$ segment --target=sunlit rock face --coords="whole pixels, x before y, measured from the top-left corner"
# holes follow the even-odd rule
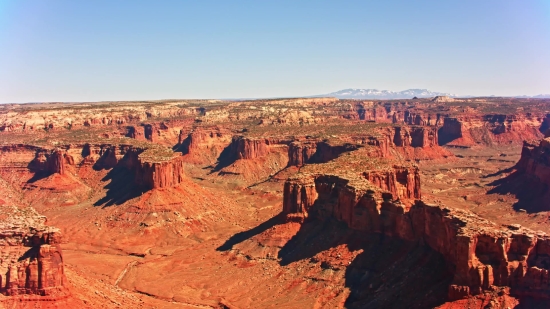
[[[67,295],[66,281],[64,272],[62,251],[60,247],[61,233],[59,229],[44,225],[46,218],[40,215],[32,208],[19,209],[13,206],[0,206],[0,293],[10,296],[29,294],[52,297]]]

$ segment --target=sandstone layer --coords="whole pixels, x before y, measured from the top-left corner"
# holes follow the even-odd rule
[[[59,229],[45,226],[46,217],[39,215],[33,208],[20,209],[14,206],[0,206],[0,215],[2,219],[0,223],[0,293],[8,296],[27,295],[34,295],[42,297],[46,300],[54,300],[68,295],[63,267],[63,258],[60,246],[61,238],[61,233]]]
[[[402,194],[383,193],[369,181],[359,178],[349,179],[328,175],[304,175],[285,182],[283,213],[293,216],[298,215],[320,219],[331,217],[344,222],[352,229],[372,233],[380,233],[409,241],[425,244],[442,255],[447,262],[454,279],[449,287],[449,299],[454,300],[478,294],[496,287],[510,287],[513,295],[534,297],[548,299],[550,295],[549,271],[550,267],[550,237],[518,226],[503,228],[470,213],[438,206],[428,205],[418,200],[411,206],[395,200]]]

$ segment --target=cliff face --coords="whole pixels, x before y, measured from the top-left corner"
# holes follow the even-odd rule
[[[200,164],[214,164],[222,152],[232,141],[232,135],[230,131],[221,129],[217,127],[207,128],[197,127],[183,138],[183,131],[180,135],[180,142],[178,148],[179,151],[186,155],[186,160],[193,163]]]
[[[18,111],[0,115],[0,131],[13,131],[17,132],[26,131],[36,131],[45,129],[50,130],[72,129],[86,127],[115,126],[120,125],[133,124],[150,119],[159,118],[165,118],[197,115],[202,111],[194,107],[183,107],[171,104],[159,105],[153,107],[144,105],[140,106],[133,104],[129,106],[123,104],[116,106],[116,104],[107,108],[101,104],[97,106],[86,104],[75,104],[73,107],[61,110],[54,110],[42,109],[29,111],[23,108]]]
[[[505,229],[465,211],[451,209],[428,205],[418,200],[411,206],[395,201],[395,194],[388,192],[381,192],[368,180],[361,181],[328,175],[303,175],[286,181],[284,189],[283,211],[291,219],[297,217],[313,217],[320,219],[331,217],[344,222],[352,229],[369,233],[380,233],[408,241],[427,245],[444,257],[454,278],[449,288],[448,299],[453,300],[481,293],[485,290],[490,290],[493,286],[510,287],[513,295],[543,298],[550,298],[550,238],[518,226],[511,226]],[[381,177],[366,177],[381,187],[387,186]]]
[[[317,142],[293,142],[289,144],[289,148],[288,152],[289,160],[288,166],[302,166],[309,162],[309,161],[317,151]]]
[[[144,133],[145,139],[146,139],[152,142],[155,142],[157,138],[158,134],[157,129],[151,124],[145,124],[144,127]]]
[[[357,150],[360,146],[353,144],[333,145],[328,142],[323,141],[317,144],[316,151],[313,155],[310,160],[313,163],[325,163],[330,161],[336,158],[343,153],[355,150]]]
[[[388,119],[388,114],[385,108],[381,106],[376,106],[378,107],[367,108],[363,110],[361,110],[359,115],[361,120],[371,121],[376,122],[390,122],[390,119]]]
[[[532,175],[545,184],[550,185],[550,136],[541,140],[538,144],[535,142],[524,142],[520,159],[516,166],[520,171]]]
[[[394,128],[394,133],[393,142],[396,147],[405,147],[409,146],[414,147],[431,147],[438,146],[437,128],[433,127],[409,127],[402,126]]]
[[[38,171],[43,172],[50,174],[57,173],[61,175],[65,173],[65,158],[63,152],[59,150],[55,150],[51,151],[43,149],[36,150],[35,158],[30,162],[29,167],[32,170],[38,172]]]
[[[400,156],[407,160],[429,160],[453,157],[453,154],[447,150],[439,146],[438,139],[438,126],[415,126],[401,125],[399,126],[394,126],[385,133],[388,137],[390,141],[390,144]]]
[[[167,161],[159,162],[149,162],[143,159],[139,158],[135,174],[136,172],[135,180],[138,185],[148,189],[171,187],[175,186],[180,183],[185,179],[185,174],[183,166],[184,162],[183,157],[179,156],[180,157],[175,157]]]
[[[61,297],[68,294],[63,267],[62,251],[59,245],[61,240],[61,234],[58,229],[50,227],[44,225],[45,217],[41,216],[32,208],[22,209],[12,206],[0,206],[0,259],[0,293],[9,296],[27,294],[42,296],[48,296],[47,300],[53,300],[57,297]]]
[[[524,142],[520,159],[516,165],[517,172],[510,175],[506,179],[497,190],[515,194],[518,199],[518,208],[522,208],[532,212],[542,211],[546,211],[550,210],[550,136],[537,142]]]
[[[269,153],[268,145],[269,141],[264,139],[251,139],[240,136],[234,136],[231,145],[231,153],[235,155],[236,159],[253,159],[265,156]]]
[[[127,126],[126,128],[125,137],[127,137],[139,140],[145,140],[144,132],[144,128],[137,126]]]
[[[134,175],[134,182],[145,190],[175,186],[185,179],[184,160],[180,153],[176,153],[161,147],[146,148],[148,146],[138,146],[122,144],[86,144],[80,145],[67,145],[64,150],[51,150],[37,149],[35,159],[29,164],[30,170],[64,174],[67,164],[79,167],[92,165],[94,169],[109,169],[123,167],[131,171]]]
[[[170,151],[160,154],[154,153],[159,150],[136,147],[112,146],[110,152],[104,154],[104,156],[116,158],[116,162],[113,168],[118,167],[123,167],[133,172],[134,176],[134,182],[140,187],[145,190],[149,190],[157,188],[173,187],[184,181],[185,177],[184,166],[184,160],[180,153],[175,153]],[[120,149],[119,154],[113,149]]]
[[[362,174],[368,181],[382,190],[391,193],[393,197],[401,199],[408,199],[412,200],[421,198],[420,176],[418,168],[394,166],[392,170],[384,171],[367,171]]]
[[[439,144],[442,145],[446,144],[460,146],[470,146],[478,144],[489,145],[507,143],[505,144],[514,143],[518,144],[526,140],[536,139],[541,137],[540,129],[543,125],[543,119],[539,116],[528,114],[511,115],[495,114],[489,114],[485,115],[480,115],[464,116],[456,118],[446,117],[442,126],[439,130]]]
[[[426,126],[441,126],[443,121],[440,114],[429,114],[425,115],[425,114],[406,111],[402,112],[398,111],[393,114],[393,123],[404,123],[409,125]],[[401,113],[403,115],[401,118]]]

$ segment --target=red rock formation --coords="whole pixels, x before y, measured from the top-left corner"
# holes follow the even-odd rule
[[[84,161],[88,163],[94,164],[95,168],[100,168],[109,169],[115,167],[118,163],[122,155],[119,153],[121,149],[117,149],[117,146],[108,144],[104,145],[94,145],[86,144],[84,146],[83,153]]]
[[[308,162],[312,157],[315,153],[317,149],[317,142],[291,142],[289,146],[288,152],[289,160],[288,166],[302,166]]]
[[[284,189],[283,212],[294,217],[299,213],[303,217],[313,214],[318,219],[331,217],[344,222],[353,229],[371,233],[381,233],[394,237],[427,245],[444,257],[454,278],[449,288],[449,299],[453,300],[479,294],[494,287],[510,287],[513,295],[550,299],[550,238],[518,226],[511,226],[506,230],[466,211],[431,206],[417,200],[412,207],[392,200],[394,196],[390,193],[382,193],[367,180],[350,179],[329,175],[303,175],[286,181]],[[375,181],[384,178],[369,177]]]
[[[60,247],[61,235],[59,229],[44,226],[45,217],[41,216],[32,208],[22,209],[11,206],[0,206],[0,215],[2,219],[0,225],[0,293],[9,296],[28,294],[40,296],[47,296],[46,300],[55,300],[55,297],[62,297],[68,294],[63,267],[62,251]]]
[[[151,124],[145,124],[144,127],[144,133],[145,139],[146,139],[152,142],[155,142],[157,138],[158,134],[158,130]]]
[[[182,182],[185,177],[184,166],[184,157],[179,153],[175,153],[168,149],[160,147],[147,148],[128,145],[100,145],[99,159],[95,163],[95,167],[108,168],[123,167],[134,172],[134,180],[136,184],[146,190],[158,188],[172,187]]]
[[[193,130],[183,139],[183,133],[180,134],[180,145],[177,149],[187,156],[184,160],[197,164],[214,164],[224,149],[229,146],[232,141],[232,135],[230,131],[215,127],[208,128],[198,127]]]
[[[316,151],[310,160],[313,163],[325,163],[330,161],[336,158],[343,153],[351,151],[356,150],[361,147],[360,145],[347,143],[340,145],[333,145],[326,141],[317,143]]]
[[[169,160],[158,162],[146,161],[149,159],[139,158],[138,163],[135,174],[136,172],[135,180],[137,184],[147,189],[163,188],[175,186],[182,182],[185,178],[185,174],[183,166],[184,161],[182,156],[176,156]]]
[[[269,150],[268,145],[269,141],[265,139],[252,139],[246,138],[242,136],[234,136],[231,145],[231,153],[235,155],[236,159],[252,159],[264,156],[268,154]]]
[[[392,142],[390,144],[395,151],[406,160],[429,160],[453,157],[452,153],[438,145],[438,130],[436,126],[410,126],[402,125],[393,127],[384,134],[388,136]]]
[[[418,168],[409,168],[394,166],[392,170],[384,171],[368,171],[363,173],[363,176],[370,182],[381,189],[390,193],[395,197],[402,199],[420,199],[421,197],[420,177]]]
[[[60,174],[64,174],[65,170],[65,160],[63,152],[59,150],[55,150],[51,151],[44,149],[38,149],[36,153],[34,160],[29,164],[31,170],[44,172],[49,174],[56,173]]]
[[[438,135],[436,127],[420,126],[409,127],[405,126],[399,126],[395,127],[394,126],[393,143],[396,147],[420,147],[425,148],[438,146]]]
[[[456,118],[446,117],[442,126],[439,130],[439,145],[447,144],[459,146],[472,146],[478,144],[487,145],[498,144],[521,143],[525,140],[536,139],[542,136],[539,130],[543,122],[542,118],[531,114],[508,115],[496,114],[489,114],[485,115],[480,115],[464,116]]]
[[[377,122],[390,122],[390,119],[388,118],[388,114],[386,110],[383,106],[378,106],[371,108],[367,108],[363,111],[362,111],[360,115],[360,119],[363,120]]]
[[[533,175],[540,181],[550,185],[550,138],[543,138],[539,143],[526,141],[524,142],[520,159],[516,166],[521,171]]]
[[[139,140],[145,140],[144,130],[145,129],[138,126],[127,126],[125,136],[131,138]]]
[[[530,211],[543,211],[550,210],[550,137],[546,137],[539,142],[524,142],[520,159],[516,165],[517,173],[508,176],[500,189],[515,194],[519,200],[521,207]]]

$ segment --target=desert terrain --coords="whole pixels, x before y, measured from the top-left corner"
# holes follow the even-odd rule
[[[174,100],[117,102],[0,104],[0,308],[450,308],[550,308],[550,99],[490,98],[457,98],[441,97],[400,100],[346,100],[327,97],[232,101],[214,100]]]

